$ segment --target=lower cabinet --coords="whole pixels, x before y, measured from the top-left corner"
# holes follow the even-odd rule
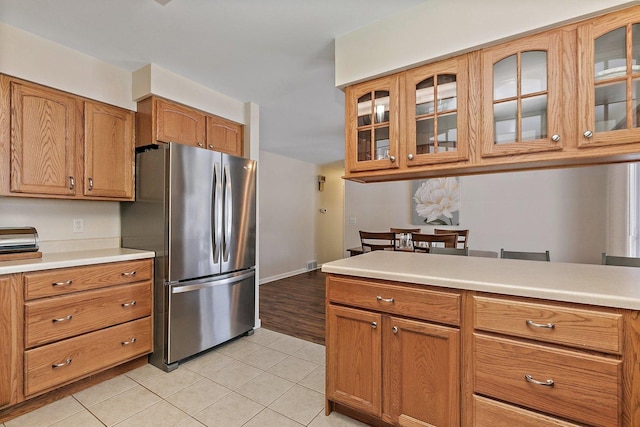
[[[329,278],[327,282],[327,372],[326,397],[330,406],[335,402],[388,423],[403,426],[437,426],[448,427],[460,425],[460,330],[455,326],[444,326],[420,319],[412,319],[389,314],[399,307],[406,307],[411,314],[411,302],[402,298],[406,295],[416,296],[416,306],[428,304],[433,291],[420,291],[414,288],[403,289],[400,285],[387,285],[380,283]],[[335,288],[347,286],[355,291],[356,298],[347,297],[342,301],[342,290]],[[434,296],[457,301],[458,295],[443,292]],[[357,305],[369,307],[373,301],[379,306],[375,311],[342,305]],[[433,315],[437,316],[438,307],[434,306]]]
[[[326,391],[327,413],[335,409],[373,425],[418,426],[536,427],[547,426],[640,427],[640,311],[477,292],[329,274],[326,281],[327,349]]]
[[[0,276],[0,408],[17,403],[19,394],[18,390],[22,373],[21,328],[20,314],[21,310],[21,286],[19,281],[20,275],[16,274]]]
[[[24,412],[24,406],[29,407],[32,398],[40,395],[39,401],[47,402],[65,396],[57,389],[152,353],[152,283],[153,259],[143,259],[20,273],[0,276],[0,420],[10,419],[12,415]],[[15,413],[14,408],[18,403],[20,408]]]

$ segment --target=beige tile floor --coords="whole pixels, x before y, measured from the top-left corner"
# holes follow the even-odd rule
[[[235,340],[180,365],[177,370],[167,373],[151,365],[141,367],[4,423],[0,427],[45,426],[67,427],[136,426],[178,426],[182,427],[209,426],[283,427],[306,426],[316,427],[333,426],[365,426],[336,412],[327,417],[324,413],[325,347],[316,344],[264,329],[257,329],[254,335]]]

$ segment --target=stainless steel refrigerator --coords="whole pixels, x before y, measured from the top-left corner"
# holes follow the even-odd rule
[[[169,142],[136,154],[136,202],[121,203],[122,247],[155,250],[154,299],[154,351],[150,358],[151,363],[167,371],[175,369],[179,361],[253,330],[255,322],[256,169],[257,162],[204,149]]]

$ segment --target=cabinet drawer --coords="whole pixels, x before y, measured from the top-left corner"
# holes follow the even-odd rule
[[[147,281],[142,283],[127,285],[76,293],[65,296],[35,300],[25,303],[25,347],[29,348],[62,339],[151,315],[151,282]]]
[[[65,383],[111,367],[134,358],[151,352],[151,316],[141,319],[40,347],[25,352],[25,366],[24,389],[27,396],[61,385]]]
[[[42,297],[62,295],[74,292],[121,284],[130,283],[152,279],[152,260],[138,260],[113,263],[49,270],[36,272],[24,273],[25,300],[29,300]]]
[[[506,404],[489,399],[474,395],[474,421],[473,425],[479,427],[511,427],[515,426],[522,427],[578,427],[578,424],[572,423]]]
[[[607,352],[621,353],[622,327],[622,314],[610,311],[574,308],[496,298],[476,296],[474,300],[474,327],[478,329],[548,342]]]
[[[342,277],[327,276],[327,297],[329,301],[337,303],[420,319],[455,325],[460,325],[460,294],[453,292],[437,291],[406,286],[373,282]]]
[[[530,408],[592,425],[603,426],[617,426],[621,413],[622,361],[574,351],[562,350],[524,342],[475,334],[474,339],[474,392]],[[543,382],[552,381],[554,385],[539,385],[525,379],[528,374],[533,380]]]

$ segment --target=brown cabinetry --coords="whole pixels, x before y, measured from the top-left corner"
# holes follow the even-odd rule
[[[558,30],[537,35],[502,44],[482,51],[482,92],[484,101],[482,108],[482,157],[500,156],[556,150],[561,150],[563,141],[569,135],[564,135],[561,127],[563,122],[562,93],[562,52],[561,34]]]
[[[623,366],[622,348],[623,318],[620,311],[556,305],[518,299],[475,296],[473,300],[474,313],[473,356],[473,380],[475,397],[495,398],[503,403],[497,409],[485,400],[475,401],[474,405],[480,405],[481,416],[489,416],[487,412],[506,411],[518,420],[518,406],[540,413],[546,417],[558,417],[557,424],[563,419],[595,426],[608,426],[621,425]],[[523,419],[531,418],[529,412],[523,412]]]
[[[223,152],[238,156],[243,156],[243,127],[239,124],[178,103],[154,96],[138,101],[137,130],[136,146],[141,147],[161,142],[165,143],[172,142]]]
[[[22,377],[22,319],[22,296],[20,278],[18,274],[0,276],[0,408],[17,403],[20,395],[19,391]]]
[[[92,197],[103,197],[113,199],[131,200],[134,196],[134,172],[135,168],[134,149],[134,135],[135,113],[130,111],[104,104],[86,101],[84,105],[85,132],[84,143],[84,195]]]
[[[24,395],[28,398],[151,352],[152,348],[152,338],[151,309],[152,305],[151,282],[152,260],[141,260],[23,273],[24,299]]]
[[[503,42],[454,57],[347,87],[345,97],[346,142],[345,147],[346,179],[370,182],[531,169],[624,162],[640,160],[640,118],[637,103],[640,92],[640,8],[635,6],[618,11]],[[376,118],[377,107],[381,114]]]
[[[1,92],[0,119],[0,156],[2,163],[2,172],[0,176],[0,193],[7,196],[45,197],[49,198],[133,200],[134,138],[134,112],[89,100],[63,92],[3,75],[0,79]]]
[[[578,117],[578,146],[582,148],[637,143],[640,139],[640,123],[637,102],[640,92],[640,9],[636,8],[612,13],[586,22],[578,26],[578,52],[579,56],[578,79],[578,100],[581,113]]]
[[[410,168],[427,165],[439,165],[469,160],[469,125],[468,121],[469,93],[468,56],[464,55],[457,58],[442,61],[405,72],[348,87],[345,96],[346,167],[348,172],[356,174],[360,172],[393,170],[397,173],[411,173]]]
[[[329,412],[335,402],[394,425],[454,426],[460,424],[460,402],[459,351],[460,347],[459,318],[460,295],[454,292],[438,291],[426,288],[388,282],[329,276],[327,282],[327,385],[326,394]],[[445,320],[450,326],[431,323]],[[403,311],[402,317],[395,314]]]

